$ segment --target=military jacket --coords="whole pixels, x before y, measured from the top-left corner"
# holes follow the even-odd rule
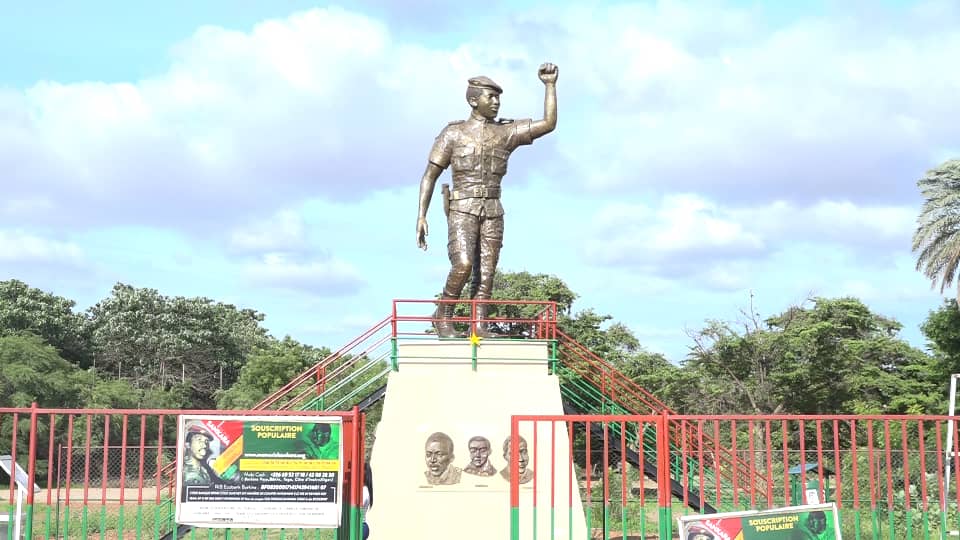
[[[212,478],[208,471],[194,461],[185,459],[183,465],[183,485],[207,485],[212,483]]]
[[[482,121],[472,117],[466,120],[452,122],[446,126],[436,138],[428,160],[443,169],[451,166],[452,182],[450,210],[481,216],[498,217],[504,215],[500,199],[500,183],[507,170],[508,157],[518,146],[532,144],[530,131],[532,119],[512,120]]]

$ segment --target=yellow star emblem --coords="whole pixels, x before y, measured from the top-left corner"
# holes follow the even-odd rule
[[[469,340],[472,345],[477,346],[479,345],[482,338],[477,335],[475,334],[477,333],[471,333]]]

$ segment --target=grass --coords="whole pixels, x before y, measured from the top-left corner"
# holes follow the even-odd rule
[[[109,502],[105,505],[95,504],[71,504],[69,508],[63,505],[34,504],[32,539],[79,538],[109,540],[134,540],[157,539],[173,529],[173,504],[170,500],[159,503],[151,502],[140,505],[129,503],[122,505]],[[235,528],[193,528],[182,538],[190,540],[332,540],[336,537],[337,531],[332,529],[257,529]],[[5,511],[13,518],[15,506],[9,505]],[[25,533],[26,523],[21,529]]]

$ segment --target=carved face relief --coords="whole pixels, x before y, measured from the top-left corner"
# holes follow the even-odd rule
[[[470,461],[473,466],[479,469],[485,467],[489,459],[491,452],[491,446],[489,440],[483,438],[479,438],[470,441],[468,444],[468,449],[470,456]]]
[[[433,476],[441,476],[450,464],[453,458],[452,448],[446,442],[439,440],[429,440],[425,447],[425,459],[429,473]]]

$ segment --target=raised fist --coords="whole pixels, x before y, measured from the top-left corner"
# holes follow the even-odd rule
[[[551,63],[543,63],[538,70],[538,75],[541,81],[546,84],[549,83],[556,83],[558,76],[558,67]]]

